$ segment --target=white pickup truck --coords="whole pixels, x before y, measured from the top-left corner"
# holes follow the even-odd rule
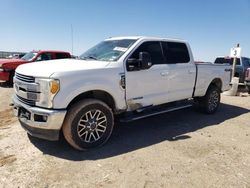
[[[14,81],[15,94],[13,98],[14,104],[14,111],[22,126],[30,135],[49,140],[58,140],[61,131],[70,145],[79,150],[84,150],[102,145],[110,138],[114,125],[114,118],[118,118],[122,121],[130,121],[158,114],[189,107],[193,104],[203,111],[210,114],[216,111],[220,102],[220,93],[229,89],[230,77],[230,65],[195,64],[189,44],[183,40],[146,37],[113,37],[105,40],[82,54],[78,60],[72,59],[53,60],[45,62],[22,65],[17,68]]]

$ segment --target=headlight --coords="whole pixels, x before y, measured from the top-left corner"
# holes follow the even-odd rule
[[[53,100],[56,95],[60,89],[60,84],[59,80],[53,79],[44,79],[36,78],[36,80],[35,82],[39,84],[40,92],[40,97],[39,101],[36,102],[36,105],[42,107],[48,108],[52,108],[53,106]]]

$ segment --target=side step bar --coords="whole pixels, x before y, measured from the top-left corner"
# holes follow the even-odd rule
[[[172,107],[166,108],[165,109],[151,110],[147,112],[143,112],[129,115],[130,116],[127,116],[120,118],[120,122],[129,122],[141,119],[148,117],[149,117],[165,113],[174,111],[182,109],[188,108],[192,106],[192,104],[184,104],[186,105]]]

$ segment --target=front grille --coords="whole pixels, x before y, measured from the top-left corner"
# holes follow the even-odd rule
[[[16,95],[18,100],[23,103],[30,106],[35,106],[35,101],[33,100],[25,99],[17,95]]]
[[[35,78],[31,76],[28,76],[17,73],[15,73],[15,75],[16,79],[24,82],[33,83],[35,82]]]

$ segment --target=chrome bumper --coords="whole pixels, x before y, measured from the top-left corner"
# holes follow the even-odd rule
[[[53,110],[36,107],[32,107],[22,103],[14,96],[13,98],[14,108],[14,112],[15,116],[17,116],[22,126],[27,132],[33,136],[49,140],[58,140],[59,138],[59,133],[61,128],[67,111],[65,110]]]

